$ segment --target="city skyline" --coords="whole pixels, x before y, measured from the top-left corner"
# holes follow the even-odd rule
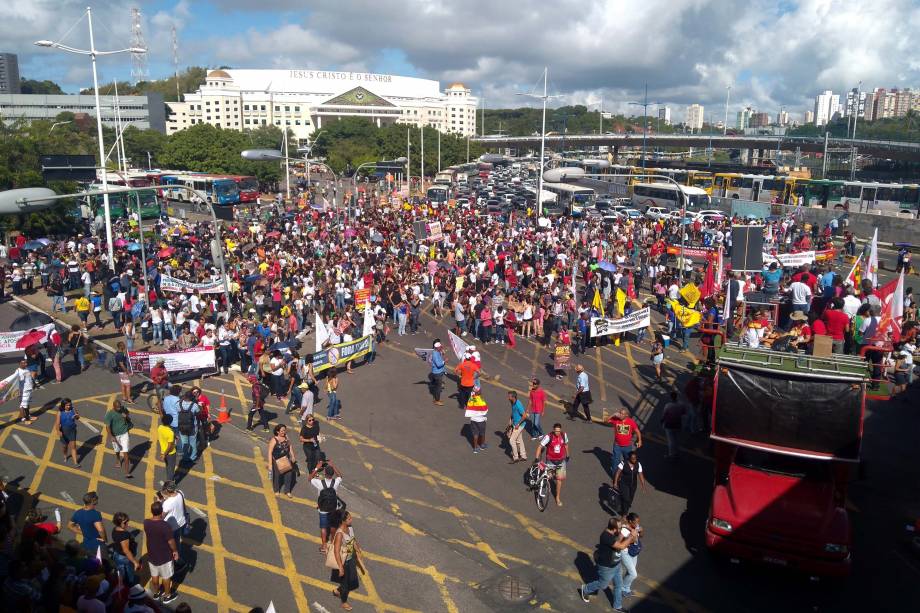
[[[368,4],[357,0],[330,3],[269,0],[254,5],[236,0],[213,2],[159,0],[146,2],[109,0],[93,3],[97,48],[121,48],[130,45],[131,7],[140,8],[151,79],[173,74],[171,28],[177,27],[180,69],[189,65],[357,71],[437,79],[444,86],[457,80],[466,84],[492,108],[528,105],[516,93],[536,90],[543,66],[548,66],[552,105],[579,104],[613,113],[638,114],[626,104],[641,97],[647,81],[650,98],[672,108],[674,124],[686,121],[685,109],[694,103],[706,106],[714,121],[724,115],[726,86],[732,85],[729,122],[737,111],[749,106],[774,116],[784,107],[793,120],[802,121],[818,93],[828,90],[845,94],[862,81],[864,91],[874,87],[901,88],[920,85],[920,66],[911,61],[909,42],[913,23],[920,23],[920,6],[906,0],[879,2],[825,0],[761,1],[742,7],[726,0],[619,2],[562,0],[550,12],[537,0],[506,6],[476,1],[453,5],[414,0]],[[46,37],[58,41],[82,15],[87,3],[70,0],[13,1],[0,28],[1,51],[19,54],[20,74],[25,78],[54,80],[70,93],[91,85],[86,58],[40,49],[31,44]],[[100,83],[130,79],[130,56],[117,56],[99,61]],[[89,46],[85,23],[75,26],[63,40],[76,47]],[[794,32],[795,36],[776,39],[774,32]],[[867,24],[865,15],[879,15]],[[585,37],[586,29],[598,35]]]

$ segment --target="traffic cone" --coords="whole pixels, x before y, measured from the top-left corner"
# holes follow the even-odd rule
[[[218,423],[222,424],[229,423],[231,419],[227,405],[226,401],[226,397],[222,394],[221,396],[218,419]]]

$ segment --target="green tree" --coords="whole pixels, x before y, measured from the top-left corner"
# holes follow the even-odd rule
[[[21,78],[21,94],[35,94],[58,95],[65,93],[58,84],[49,80],[40,81],[31,79]]]

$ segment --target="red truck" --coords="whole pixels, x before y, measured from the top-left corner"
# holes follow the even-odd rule
[[[834,355],[819,357],[743,347],[730,343],[717,349],[713,386],[712,435],[715,447],[714,487],[706,529],[706,544],[711,552],[736,560],[744,560],[784,567],[813,576],[841,577],[849,574],[851,563],[851,524],[846,505],[848,480],[859,460],[867,387],[871,373],[866,361],[852,356]]]

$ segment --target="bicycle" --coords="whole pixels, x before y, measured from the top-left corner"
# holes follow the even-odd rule
[[[548,467],[542,460],[540,462],[533,464],[529,472],[529,480],[530,488],[534,493],[536,506],[542,513],[546,509],[551,489],[551,482],[555,480],[556,469],[552,467]]]

